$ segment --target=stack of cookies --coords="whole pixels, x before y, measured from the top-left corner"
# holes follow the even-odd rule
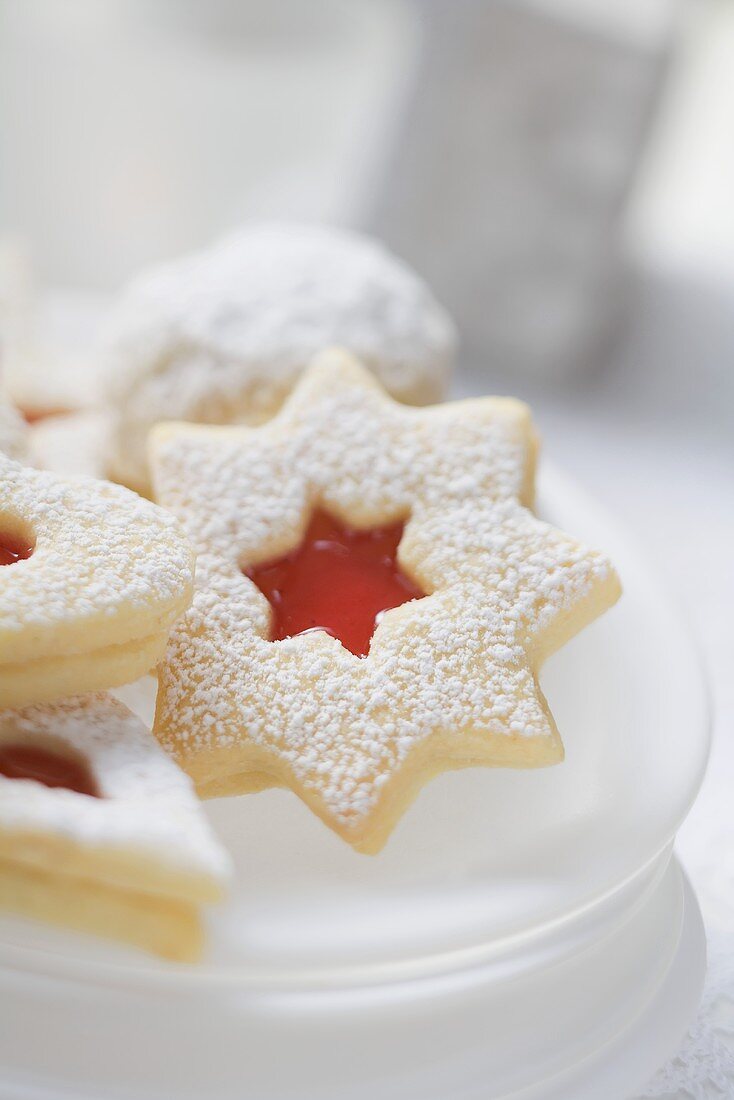
[[[15,911],[120,938],[172,958],[195,958],[202,944],[199,906],[222,896],[230,864],[202,814],[191,783],[131,712],[104,690],[134,680],[148,672],[165,653],[170,628],[191,600],[195,558],[182,530],[170,515],[121,486],[85,479],[65,481],[0,455],[0,770],[0,904]]]
[[[619,581],[607,558],[537,519],[532,511],[537,442],[527,407],[511,399],[485,398],[419,408],[442,395],[454,354],[451,323],[418,279],[371,242],[330,231],[279,226],[250,230],[208,253],[148,275],[126,294],[106,356],[116,366],[106,415],[111,426],[100,470],[118,481],[64,478],[0,456],[0,706],[0,903],[16,911],[124,939],[174,959],[194,959],[201,948],[200,906],[223,893],[229,861],[207,825],[197,798],[236,796],[274,786],[289,787],[341,838],[359,852],[377,853],[423,784],[444,769],[479,765],[533,767],[562,761],[562,742],[537,681],[542,660],[619,597]],[[107,691],[157,669],[158,697],[152,733]]]

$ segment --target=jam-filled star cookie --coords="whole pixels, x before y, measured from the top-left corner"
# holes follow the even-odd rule
[[[248,226],[205,251],[156,268],[134,280],[112,316],[102,358],[108,365],[112,419],[107,470],[111,477],[147,495],[151,492],[145,452],[148,431],[158,420],[180,420],[216,424],[259,424],[274,415],[314,354],[335,343],[351,347],[397,399],[420,405],[442,399],[453,366],[456,338],[453,323],[421,279],[380,244],[354,233],[319,225],[267,224]]]
[[[164,752],[146,728],[124,705],[106,693],[99,693],[17,710],[0,710],[0,907],[23,915],[118,939],[173,959],[195,959],[203,946],[199,907],[221,898],[229,875],[229,859],[210,830],[188,779]]]
[[[122,487],[89,479],[66,480],[22,466],[0,455],[0,706],[17,706],[130,682],[152,668],[163,653],[171,624],[190,602],[193,578],[193,553],[178,522],[166,512]]]
[[[361,851],[376,852],[423,783],[444,769],[483,764],[530,768],[562,760],[562,743],[536,678],[543,659],[617,599],[620,588],[609,561],[532,515],[535,440],[528,409],[514,400],[485,398],[419,410],[400,406],[348,355],[334,351],[318,358],[274,421],[255,429],[160,425],[152,435],[151,454],[157,498],[181,518],[199,553],[194,602],[174,629],[161,674],[155,731],[207,797],[287,784],[341,837]]]

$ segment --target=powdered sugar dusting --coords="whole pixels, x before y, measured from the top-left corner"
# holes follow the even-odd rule
[[[64,480],[49,473],[33,470],[0,455],[0,526],[10,533],[23,533],[36,545],[31,558],[0,570],[0,659],[14,661],[89,651],[99,646],[119,644],[166,629],[189,602],[193,570],[193,553],[178,522],[164,510],[119,486],[84,478]]]
[[[528,509],[534,448],[527,408],[512,400],[482,399],[422,410],[396,406],[348,356],[330,352],[313,366],[279,416],[261,429],[161,427],[154,438],[153,465],[157,496],[182,519],[199,553],[194,604],[173,632],[162,674],[156,733],[183,761],[246,738],[271,752],[305,787],[318,794],[336,822],[356,829],[378,804],[380,791],[412,751],[435,735],[505,736],[520,762],[528,741],[556,736],[535,682],[534,665],[545,632],[608,585],[610,603],[616,596],[614,573],[606,559],[536,519]],[[429,595],[384,613],[367,658],[360,660],[323,632],[268,642],[269,605],[256,586],[242,574],[241,567],[278,556],[297,544],[315,505],[360,528],[408,519],[398,556],[401,567]]]
[[[97,781],[102,798],[93,798],[62,788],[52,790],[35,781],[10,779],[0,775],[0,831],[50,834],[93,849],[121,849],[161,862],[167,869],[202,874],[218,883],[229,873],[229,859],[210,830],[188,778],[163,751],[142,723],[121,703],[106,693],[96,693],[41,706],[0,710],[0,740],[67,746],[85,759]]]
[[[422,404],[442,397],[453,363],[456,338],[452,322],[417,276],[379,245],[353,233],[313,225],[265,224],[245,229],[207,251],[155,269],[132,284],[111,323],[106,355],[112,384],[111,405],[118,420],[112,439],[111,472],[133,486],[146,486],[145,443],[148,430],[157,420],[174,419],[210,423],[260,423],[275,413],[311,357],[325,347],[339,343],[356,353],[397,399]]]

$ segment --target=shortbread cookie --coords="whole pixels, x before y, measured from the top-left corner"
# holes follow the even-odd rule
[[[128,942],[172,959],[189,960],[197,957],[203,945],[199,906],[220,899],[229,874],[229,860],[209,828],[188,779],[165,754],[143,724],[121,703],[104,692],[17,710],[0,710],[0,907],[33,917]]]
[[[27,426],[17,409],[0,394],[0,453],[19,461],[24,461],[28,454],[28,431]]]
[[[421,405],[443,397],[453,363],[456,339],[452,322],[421,280],[381,246],[355,234],[317,226],[267,224],[246,229],[207,251],[159,268],[135,281],[126,294],[112,323],[106,357],[112,383],[110,403],[116,421],[110,444],[109,475],[144,493],[150,492],[144,451],[148,430],[156,421],[173,419],[218,424],[259,424],[274,415],[311,357],[330,344],[344,345],[357,354],[397,399]]]
[[[512,399],[483,398],[420,410],[396,405],[374,379],[346,354],[331,351],[316,361],[275,420],[257,429],[162,425],[153,432],[151,454],[156,497],[181,518],[199,554],[194,602],[174,629],[160,676],[155,732],[207,797],[288,785],[336,832],[361,852],[376,852],[422,784],[442,770],[480,764],[528,767],[556,763],[564,756],[560,738],[537,681],[542,660],[617,599],[621,588],[610,562],[532,515],[535,439],[528,409]]]
[[[44,418],[30,427],[28,439],[28,451],[31,462],[37,467],[60,474],[77,476],[81,475],[99,478],[105,478],[105,457],[110,428],[110,417],[105,410],[85,410],[61,416],[52,416]]]
[[[153,667],[164,651],[170,625],[190,603],[193,575],[193,553],[180,526],[172,516],[120,486],[88,479],[66,480],[28,468],[0,455],[0,706],[17,706],[130,682]]]
[[[30,259],[23,243],[0,239],[0,357],[2,361],[2,381],[13,402],[30,421],[95,406],[102,398],[102,369],[99,358],[94,353],[101,321],[106,312],[106,296],[93,292],[64,291],[37,295]]]
[[[57,417],[93,407],[92,385],[102,390],[103,372],[97,361],[89,355],[83,357],[67,353],[52,344],[22,346],[6,362],[3,377],[6,387],[14,402],[29,423],[36,423],[48,417]]]

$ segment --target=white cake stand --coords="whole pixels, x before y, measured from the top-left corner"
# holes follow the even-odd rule
[[[553,470],[541,478],[540,514],[612,553],[626,588],[621,604],[549,661],[542,682],[564,738],[568,758],[562,766],[538,771],[476,770],[444,775],[423,792],[379,857],[358,856],[326,830],[291,793],[282,791],[209,803],[211,819],[237,860],[233,899],[211,917],[210,953],[200,967],[176,967],[103,943],[9,918],[0,921],[0,1097],[15,1100],[171,1100],[489,1100],[511,1097],[538,1100],[619,1100],[639,1086],[676,1047],[698,1002],[705,968],[705,943],[697,905],[671,854],[672,840],[698,789],[708,750],[707,708],[695,657],[655,579],[608,520]]]

